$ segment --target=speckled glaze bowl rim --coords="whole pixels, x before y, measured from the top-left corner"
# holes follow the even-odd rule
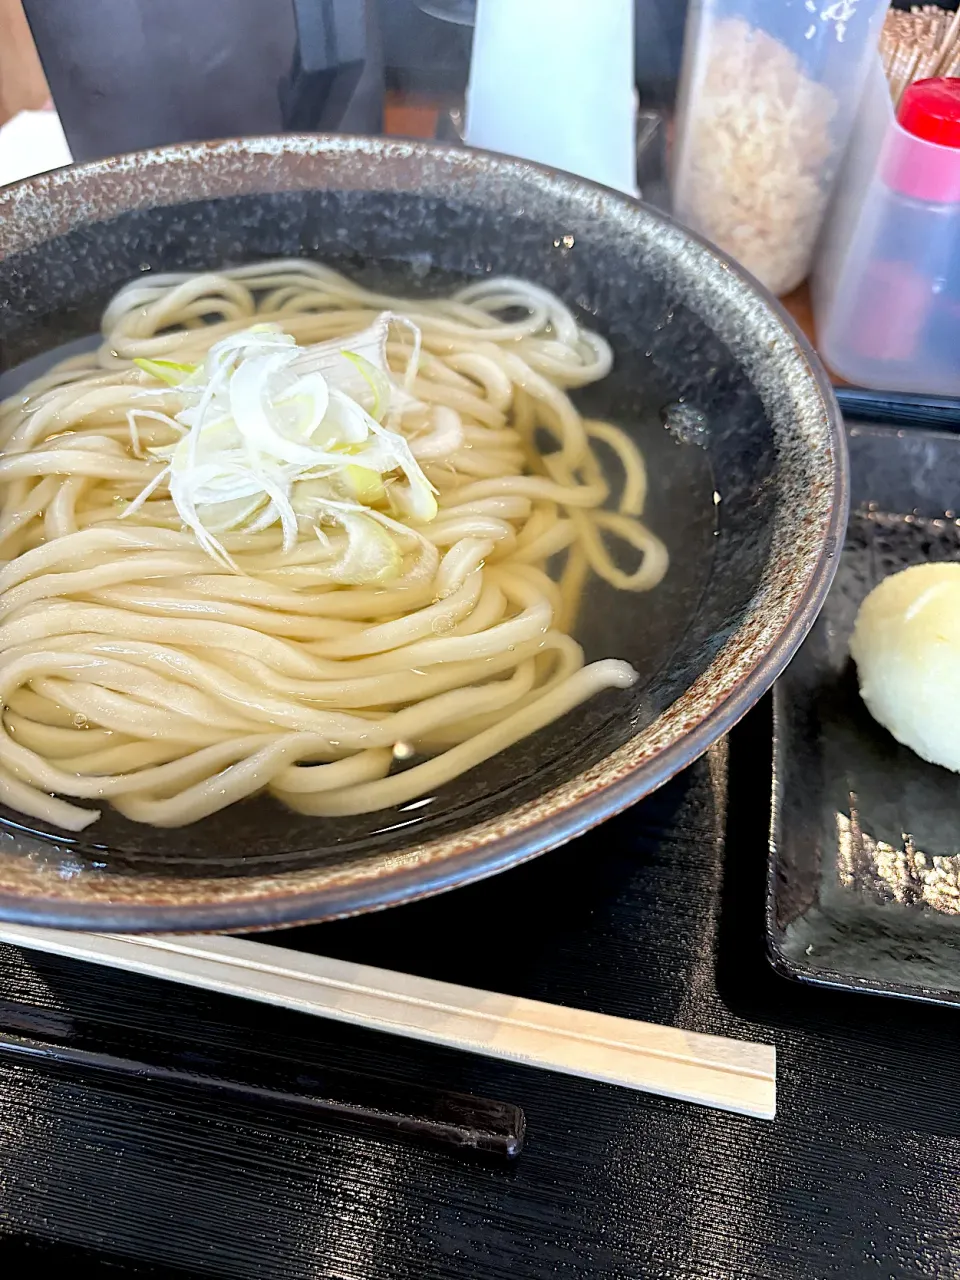
[[[827,447],[816,528],[804,530],[810,542],[805,557],[784,543],[794,573],[781,570],[783,598],[770,601],[755,597],[741,625],[695,682],[649,726],[581,775],[502,816],[401,851],[382,853],[338,871],[308,870],[253,877],[163,879],[88,872],[64,881],[48,870],[25,869],[22,857],[0,857],[0,919],[68,928],[137,931],[251,931],[330,919],[410,901],[489,876],[565,843],[633,804],[693,761],[725,734],[773,684],[810,628],[832,583],[848,509],[847,453],[842,421],[828,376],[810,344],[783,307],[745,271],[705,241],[639,201],[567,174],[512,158],[433,143],[332,135],[283,135],[175,145],[51,171],[0,190],[0,258],[125,212],[207,198],[324,188],[324,163],[357,170],[348,186],[375,191],[392,189],[383,165],[368,161],[390,161],[400,168],[436,166],[467,183],[478,172],[575,200],[597,217],[634,218],[637,228],[655,223],[659,238],[700,255],[699,266],[724,296],[724,316],[744,316],[746,302],[762,301],[774,348],[786,337],[802,392],[817,403],[817,427]]]

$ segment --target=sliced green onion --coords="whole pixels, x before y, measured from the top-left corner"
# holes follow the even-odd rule
[[[164,480],[179,515],[201,546],[222,566],[239,571],[220,539],[226,533],[258,532],[279,523],[285,551],[290,551],[303,529],[313,526],[322,545],[330,547],[334,562],[322,572],[330,581],[351,584],[387,581],[401,570],[404,533],[422,541],[423,537],[375,509],[389,502],[397,514],[421,524],[438,514],[434,491],[402,433],[385,428],[377,418],[409,400],[392,380],[385,357],[387,315],[356,337],[302,349],[275,324],[260,324],[228,336],[209,350],[202,368],[172,361],[137,359],[139,369],[181,391],[185,403],[170,424],[185,433],[179,441],[145,450],[154,458],[169,464],[131,504],[129,511],[139,510]],[[345,534],[332,542],[320,525],[337,525]],[[138,445],[136,423],[131,423],[131,440]]]
[[[160,359],[154,360],[143,358],[134,358],[133,363],[150,376],[171,386],[179,386],[197,371],[198,365],[181,364],[174,362]]]
[[[364,514],[344,513],[338,517],[347,534],[347,547],[342,559],[332,568],[337,580],[343,583],[360,585],[386,582],[398,576],[402,566],[402,555],[392,535],[379,524]],[[325,540],[318,529],[316,534]]]
[[[343,348],[341,354],[354,365],[370,388],[373,395],[373,405],[370,412],[375,421],[381,422],[389,404],[390,390],[390,383],[385,373],[360,353]]]
[[[365,506],[373,506],[386,498],[386,491],[381,475],[378,471],[358,465],[348,465],[343,470],[343,480],[351,495],[357,502]]]

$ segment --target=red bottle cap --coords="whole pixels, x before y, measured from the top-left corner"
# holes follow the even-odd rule
[[[909,86],[903,95],[898,114],[898,120],[902,128],[914,136],[945,147],[960,148],[960,78],[941,77],[918,81]]]
[[[936,78],[916,82],[904,92],[898,116],[899,128],[890,131],[883,168],[884,180],[889,187],[909,197],[930,203],[955,204],[960,202],[960,78]]]

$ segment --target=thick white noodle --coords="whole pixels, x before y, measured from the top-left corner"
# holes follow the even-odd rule
[[[405,804],[456,777],[606,688],[625,688],[636,678],[628,665],[612,658],[587,665],[571,633],[589,572],[624,590],[649,590],[667,571],[666,548],[641,520],[648,481],[641,453],[622,429],[581,418],[566,392],[605,376],[612,362],[606,342],[583,329],[560,300],[538,286],[514,279],[488,279],[440,299],[398,298],[369,291],[320,264],[300,259],[269,262],[209,274],[146,276],[121,290],[105,311],[100,351],[68,360],[0,407],[0,800],[25,814],[77,831],[96,821],[100,810],[69,801],[108,802],[131,819],[164,827],[191,823],[265,788],[294,810],[317,815],[348,815]],[[328,554],[308,528],[285,554],[279,527],[221,537],[240,574],[213,561],[181,523],[164,479],[126,519],[120,516],[161,469],[145,449],[172,442],[181,396],[133,366],[134,357],[198,361],[215,341],[254,322],[275,320],[302,345],[356,333],[384,310],[407,317],[422,330],[422,351],[412,393],[421,404],[390,424],[406,435],[439,494],[438,518],[410,532],[399,577],[382,587],[336,586],[324,575]],[[398,374],[408,366],[411,331],[398,324],[387,351]]]

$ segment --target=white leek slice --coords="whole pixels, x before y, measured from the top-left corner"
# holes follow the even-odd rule
[[[387,492],[379,471],[356,465],[349,465],[343,469],[343,482],[351,497],[361,505],[372,506],[386,498]]]
[[[335,338],[300,350],[295,367],[297,373],[322,373],[330,386],[338,388],[382,421],[389,408],[404,407],[412,401],[408,394],[419,365],[421,337],[419,328],[407,317],[384,311],[365,329],[347,338]],[[410,329],[413,336],[413,349],[404,377],[404,389],[396,386],[387,362],[386,348],[391,321]],[[377,402],[378,394],[383,401],[378,410]]]
[[[209,503],[197,502],[198,517],[207,531],[216,534],[230,531],[242,525],[253,531],[252,518],[266,506],[263,492],[257,492],[251,496]],[[276,515],[272,513],[271,524],[276,520]]]
[[[367,440],[370,434],[367,411],[340,389],[330,386],[328,410],[320,429],[316,433],[317,443],[326,448],[334,448],[338,445],[358,445]]]
[[[435,496],[436,491],[419,466],[406,439],[398,433],[388,432],[378,425],[371,423],[371,427],[392,456],[396,458],[396,465],[405,475],[408,483],[394,486],[392,497],[401,514],[411,516],[421,522],[430,522],[437,516],[438,508]]]
[[[392,386],[388,375],[384,369],[378,367],[361,354],[342,348],[342,356],[355,366],[369,387],[373,398],[369,412],[374,419],[381,422],[390,403]]]
[[[393,537],[377,522],[365,514],[343,513],[340,518],[347,536],[347,548],[341,560],[332,568],[333,575],[339,582],[358,585],[385,582],[397,577],[402,567],[402,555]]]
[[[391,317],[386,313],[363,333],[303,350],[275,324],[259,324],[225,338],[210,349],[201,370],[171,362],[140,362],[145,371],[169,381],[177,368],[185,376],[175,384],[185,403],[173,421],[185,434],[179,441],[147,450],[154,458],[169,463],[168,487],[179,515],[201,545],[218,563],[237,569],[216,534],[259,531],[281,524],[284,550],[291,550],[303,525],[314,527],[321,542],[330,541],[319,525],[334,523],[344,530],[346,549],[332,567],[332,580],[347,583],[382,581],[399,573],[403,557],[397,543],[405,528],[373,507],[389,503],[397,513],[422,524],[437,516],[435,493],[404,435],[383,426],[377,418],[410,400],[394,382],[386,363],[386,339]],[[167,473],[163,472],[128,507],[131,512],[140,508]],[[448,422],[434,446],[453,447],[454,437]],[[408,321],[415,333],[415,359],[419,350],[419,331]]]
[[[268,457],[309,467],[316,464],[316,449],[310,442],[310,435],[319,425],[327,409],[328,397],[326,384],[317,376],[301,380],[310,384],[307,398],[313,404],[297,423],[297,397],[289,395],[279,402],[294,413],[280,416],[276,394],[271,400],[271,384],[291,361],[286,352],[246,359],[237,366],[229,383],[229,403],[233,422],[248,447]]]

